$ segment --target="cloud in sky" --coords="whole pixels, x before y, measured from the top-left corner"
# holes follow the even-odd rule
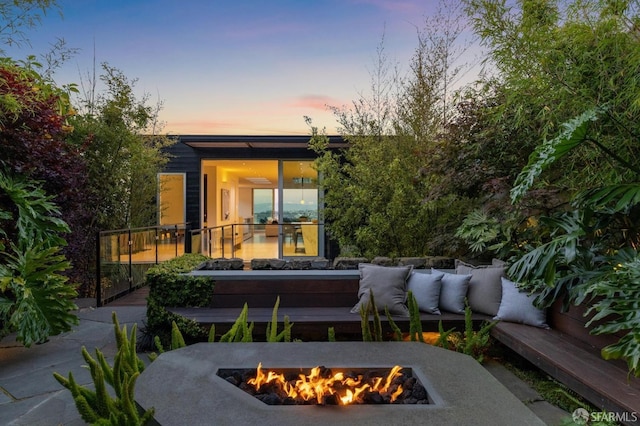
[[[328,96],[322,95],[314,95],[310,94],[308,95],[304,95],[291,99],[288,105],[295,108],[305,109],[326,111],[330,107],[336,106],[338,107],[345,103],[333,98]]]

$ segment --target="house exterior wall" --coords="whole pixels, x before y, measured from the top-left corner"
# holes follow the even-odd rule
[[[207,159],[252,160],[312,160],[316,158],[316,153],[306,146],[310,136],[227,136],[185,135],[176,137],[176,143],[166,149],[170,159],[163,172],[170,173],[186,173],[185,214],[185,219],[190,229],[200,229],[205,225],[201,222],[202,204],[202,161]],[[206,198],[211,199],[211,191],[216,190],[215,195],[221,191],[216,186],[216,175],[211,173],[208,177],[209,194]],[[337,148],[345,147],[346,143],[338,136],[330,136],[330,147]],[[336,250],[336,244],[325,238],[325,254],[331,256]],[[209,205],[207,210],[209,215],[218,214],[219,208]]]

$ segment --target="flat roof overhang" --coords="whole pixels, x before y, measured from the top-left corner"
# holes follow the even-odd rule
[[[227,149],[231,148],[242,149],[275,149],[307,148],[311,136],[294,136],[290,135],[278,136],[266,136],[262,135],[254,136],[224,135],[182,135],[178,137],[181,142],[193,148],[205,148],[210,149],[223,148]],[[327,137],[329,138],[329,148],[345,148],[349,144],[340,136],[332,135]]]

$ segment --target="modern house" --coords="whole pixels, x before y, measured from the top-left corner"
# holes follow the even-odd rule
[[[247,260],[254,258],[276,258],[330,256],[322,218],[322,195],[318,190],[319,173],[311,166],[317,154],[308,147],[310,136],[239,136],[184,135],[176,137],[177,142],[169,148],[170,161],[159,176],[160,188],[158,199],[160,225],[167,226],[178,224],[184,230],[192,252],[202,252],[213,257],[238,257]],[[329,148],[336,149],[346,147],[346,142],[339,136],[330,136]]]

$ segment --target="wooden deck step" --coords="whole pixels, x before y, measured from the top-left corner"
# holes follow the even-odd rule
[[[329,327],[333,327],[337,335],[344,334],[362,334],[360,314],[350,313],[350,307],[279,307],[278,312],[278,321],[280,326],[286,314],[293,323],[293,335],[306,340],[312,340],[314,335],[325,338]],[[241,313],[241,308],[182,308],[177,307],[166,309],[173,313],[197,322],[204,327],[209,327],[214,323],[217,333],[222,333],[229,329]],[[421,314],[423,331],[438,331],[438,321],[442,321],[445,330],[453,328],[461,331],[464,327],[464,315],[448,313],[440,315]],[[257,336],[262,335],[272,317],[273,308],[253,308],[249,306],[248,311],[248,322],[254,322],[254,329]],[[409,332],[409,319],[404,317],[395,317],[391,319],[404,332]],[[475,313],[472,317],[476,328],[485,320],[490,320],[489,316]],[[385,314],[380,316],[384,332],[391,332],[391,328]]]
[[[628,371],[618,363],[607,361],[571,337],[552,329],[548,330],[514,323],[501,322],[491,330],[493,337],[522,356],[542,370],[582,396],[593,404],[609,412],[635,414],[640,417],[640,379],[628,376]]]

